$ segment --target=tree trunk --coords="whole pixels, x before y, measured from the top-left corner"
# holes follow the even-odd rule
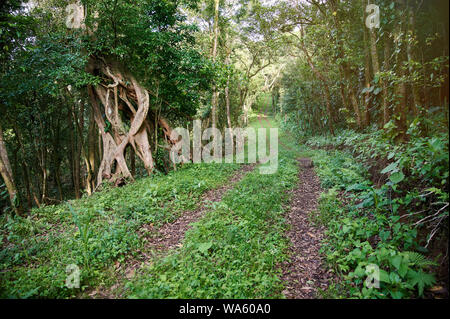
[[[61,131],[60,122],[60,118],[58,117],[56,122],[55,133],[54,132],[53,147],[52,158],[53,162],[52,167],[53,165],[53,175],[55,182],[57,190],[58,188],[59,200],[62,201],[63,199],[63,194],[61,181],[60,174],[61,159],[60,156],[60,129]]]
[[[108,62],[101,58],[97,59],[92,57],[86,69],[93,74],[101,74],[114,84],[107,84],[108,80],[102,85],[88,87],[89,96],[94,112],[95,121],[101,134],[103,146],[102,150],[103,154],[97,176],[97,188],[105,179],[112,180],[120,178],[133,179],[125,158],[125,150],[130,144],[144,165],[150,176],[154,168],[154,163],[149,141],[149,136],[151,132],[151,118],[157,116],[156,112],[150,112],[150,104],[149,93],[132,75],[120,70],[113,62]],[[172,129],[162,115],[157,121],[163,131],[166,139],[171,146],[179,142],[171,138]],[[119,109],[130,118],[130,129],[126,132]],[[117,169],[112,172],[115,164]],[[101,108],[99,103],[103,104]]]
[[[230,128],[231,130],[232,125],[231,120],[230,101],[229,91],[230,79],[230,74],[228,74],[227,79],[227,81],[225,89],[226,112],[228,128]],[[231,53],[231,44],[228,43],[229,38],[228,33],[226,39],[229,46],[227,50],[226,64],[228,67],[231,63],[230,59]]]
[[[31,178],[30,168],[28,165],[26,160],[23,160],[22,165],[23,170],[26,184],[28,200],[28,205],[31,210],[32,206],[31,198],[34,198],[33,199],[38,207],[40,207],[40,203],[34,189],[33,182]],[[23,140],[21,132],[19,128],[15,122],[13,127],[15,135],[16,135],[19,146],[20,151],[24,154],[25,154],[25,149],[22,140]]]
[[[38,155],[38,161],[40,170],[41,178],[41,203],[45,203],[47,199],[48,189],[48,183],[47,160],[47,156],[46,141],[42,138],[45,136],[44,131],[44,127],[40,113],[38,116],[40,133],[38,138],[36,147]]]
[[[339,70],[342,76],[346,82],[349,94],[350,102],[354,112],[357,125],[358,129],[362,127],[361,114],[357,97],[354,87],[352,84],[351,73],[351,69],[349,63],[343,59],[345,59],[345,53],[342,45],[341,34],[341,27],[338,18],[337,13],[334,17],[334,26],[336,29],[336,34],[335,39],[337,50],[337,55],[342,61],[340,65]],[[332,11],[338,13],[337,2],[335,1],[331,1]]]
[[[55,168],[55,178],[58,191],[59,197],[59,199],[62,203],[63,199],[63,192],[61,180],[61,176],[59,164],[58,167]]]
[[[80,139],[80,130],[77,110],[75,109],[76,105],[72,105],[72,117],[71,121],[75,122],[75,132],[78,132],[74,136],[74,147],[73,168],[73,172],[75,196],[78,200],[81,196],[81,188],[80,190],[81,182],[81,168],[80,161],[81,163],[82,142]],[[81,117],[83,117],[84,110],[85,109],[81,108],[80,113]]]
[[[225,90],[226,109],[227,123],[229,128],[231,128],[232,127],[231,120],[230,106],[230,102],[229,89],[230,78],[228,75],[227,84]]]
[[[363,40],[364,44],[365,58],[364,78],[365,82],[364,85],[367,91],[364,97],[365,110],[364,119],[364,126],[366,127],[370,126],[370,117],[371,99],[371,95],[369,91],[371,85],[370,58],[371,56],[368,43],[368,38],[369,38],[367,29],[364,24],[366,19],[365,4],[365,0],[362,0],[363,16],[364,39]],[[378,64],[378,56],[376,61]]]
[[[373,74],[379,77],[380,72],[380,68],[379,59],[377,48],[377,35],[375,29],[370,29],[369,33],[370,45],[370,54],[372,62]],[[390,119],[390,115],[388,103],[388,97],[387,86],[385,82],[382,78],[379,78],[379,84],[382,90],[382,110],[383,116],[379,121],[380,125],[378,126],[383,127]],[[385,35],[386,41],[384,51],[384,72],[388,71],[389,67],[390,50],[389,48],[387,35]]]
[[[404,31],[405,21],[402,19],[401,23],[398,26],[396,32],[398,34],[396,43],[397,48],[396,51],[396,70],[397,76],[400,80],[395,88],[396,98],[395,112],[396,118],[396,123],[398,130],[399,134],[397,140],[404,141],[406,137],[407,123],[407,103],[406,86],[405,81],[406,71],[402,63],[407,60],[407,55],[405,45],[405,38]],[[400,4],[404,5],[405,1],[400,1]]]
[[[356,123],[357,123],[357,127],[360,128],[362,127],[361,114],[357,97],[354,87],[351,82],[351,72],[350,68],[347,63],[344,63],[343,68],[344,72],[344,76],[347,81],[348,88],[350,100],[352,106],[355,113]]]
[[[89,118],[88,141],[88,153],[86,161],[87,174],[86,183],[86,190],[89,196],[92,194],[95,188],[95,161],[96,139],[96,128],[94,116],[94,111],[91,107],[89,114]]]
[[[136,161],[135,152],[133,148],[131,146],[130,151],[130,159],[131,173],[134,178],[136,175]]]
[[[25,181],[25,186],[27,195],[27,199],[28,209],[31,210],[33,206],[32,201],[32,196],[30,184],[30,180],[26,165],[24,164],[26,163],[22,163],[22,169]]]
[[[212,52],[212,56],[213,62],[216,62],[217,54],[218,41],[219,29],[219,0],[215,0],[215,4],[214,29],[214,38]],[[212,128],[215,129],[217,125],[216,120],[217,122],[217,114],[219,95],[216,85],[213,86],[212,107],[212,114],[211,112],[212,120]]]
[[[248,110],[246,102],[248,93],[248,86],[243,87],[245,88],[241,88],[240,93],[240,102],[243,113],[243,123],[245,127],[248,123]]]
[[[380,84],[381,82],[383,93],[382,91],[383,107],[382,105],[383,113],[383,126],[387,124],[390,121],[391,117],[391,111],[389,107],[389,93],[388,93],[386,81],[382,79],[380,79]],[[390,41],[389,37],[385,34],[384,58],[384,64],[383,66],[384,72],[388,72],[390,69],[390,53],[391,55],[390,48]],[[375,69],[374,72],[375,74]]]
[[[3,131],[0,123],[0,173],[6,185],[8,191],[11,204],[13,209],[18,216],[23,215],[23,208],[20,199],[20,195],[16,187],[12,173],[12,171],[5,144],[3,138]]]
[[[73,190],[74,188],[74,193],[76,198],[79,198],[80,196],[79,184],[75,184],[75,152],[76,154],[75,145],[76,143],[75,138],[76,140],[74,131],[75,129],[73,124],[71,107],[69,106],[67,102],[66,101],[67,107],[67,121],[69,132],[70,147],[69,150],[69,160],[71,177],[72,185]]]
[[[415,28],[415,20],[414,11],[412,7],[408,7],[408,29],[407,50],[407,54],[409,66],[409,73],[411,77],[414,73],[414,69],[412,65],[413,62],[417,61],[416,55],[414,49],[414,41],[416,41]],[[414,81],[411,84],[413,102],[411,106],[414,117],[417,117],[419,114],[419,109],[422,105],[419,92],[419,89],[417,85]]]

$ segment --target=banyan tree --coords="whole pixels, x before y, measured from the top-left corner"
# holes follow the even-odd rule
[[[179,1],[165,1],[149,0],[133,1],[117,0],[115,5],[90,1],[70,5],[66,11],[68,16],[65,24],[75,32],[79,32],[84,51],[87,56],[86,72],[96,78],[88,87],[89,101],[93,110],[95,121],[101,133],[102,145],[102,157],[96,181],[97,187],[105,180],[116,180],[120,177],[133,179],[126,160],[126,149],[131,147],[142,163],[150,175],[155,167],[154,149],[158,148],[158,131],[163,133],[159,137],[164,140],[164,148],[169,149],[177,140],[171,139],[172,129],[168,119],[181,123],[194,115],[200,102],[201,90],[209,88],[211,70],[207,61],[201,54],[191,48],[194,40],[191,34],[193,27],[185,23],[179,12]],[[106,12],[101,17],[95,12]]]
[[[164,136],[169,145],[177,143],[171,139],[171,128],[166,120],[155,112],[150,106],[149,92],[130,74],[120,70],[102,59],[91,59],[88,68],[89,73],[100,75],[103,81],[97,85],[89,86],[88,91],[90,100],[94,113],[94,118],[101,132],[103,155],[97,178],[97,184],[101,184],[104,179],[110,179],[116,176],[128,178],[132,177],[125,158],[125,150],[130,145],[142,161],[147,172],[151,174],[154,168],[154,161],[149,139],[155,130],[154,123],[158,123],[163,130]],[[115,165],[115,171],[112,170]]]

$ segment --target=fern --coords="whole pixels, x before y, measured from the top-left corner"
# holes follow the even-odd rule
[[[423,296],[423,292],[425,287],[431,286],[436,282],[435,277],[431,274],[424,272],[420,270],[416,271],[411,269],[408,272],[408,276],[409,280],[408,281],[413,287],[417,286],[420,297]],[[415,252],[408,251],[403,253],[408,262],[410,266],[414,266],[418,268],[424,268],[430,266],[436,266],[436,263],[428,259],[423,255],[419,253]]]
[[[412,266],[416,266],[422,268],[430,266],[437,266],[437,263],[426,258],[426,257],[419,253],[415,252],[407,251],[408,252],[404,252],[404,256],[409,259],[408,260],[410,265]]]

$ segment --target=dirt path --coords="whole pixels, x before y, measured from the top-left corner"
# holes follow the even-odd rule
[[[167,223],[157,230],[157,234],[148,239],[144,247],[140,252],[141,255],[128,260],[122,265],[116,263],[115,271],[117,279],[116,283],[108,288],[102,286],[92,290],[87,294],[91,298],[101,298],[106,299],[119,298],[123,297],[123,284],[129,279],[133,278],[137,271],[144,265],[148,265],[156,258],[161,258],[168,254],[171,250],[181,246],[186,233],[192,226],[192,224],[202,218],[209,209],[210,204],[216,202],[220,202],[227,191],[233,188],[244,176],[255,168],[256,164],[246,164],[241,167],[224,185],[218,188],[210,190],[202,196],[201,203],[196,210],[184,212],[178,219],[171,223]],[[152,225],[145,225],[142,229],[152,232]]]
[[[315,226],[310,222],[309,217],[310,213],[316,211],[318,207],[318,198],[321,192],[320,184],[319,180],[314,171],[312,162],[308,159],[299,159],[300,168],[298,188],[292,191],[291,207],[287,217],[287,221],[291,227],[287,234],[291,242],[290,253],[291,259],[282,265],[283,271],[282,279],[285,283],[286,288],[283,292],[284,296],[289,299],[308,299],[317,298],[317,288],[327,288],[328,281],[331,276],[323,265],[322,259],[319,253],[320,246],[320,242],[323,237],[324,228]]]
[[[159,236],[153,238],[147,243],[148,247],[160,252],[164,252],[177,247],[181,246],[181,243],[187,230],[191,228],[191,224],[199,220],[209,209],[209,204],[215,202],[220,202],[227,191],[233,188],[235,184],[241,180],[246,174],[254,169],[255,164],[251,165],[245,165],[233,175],[231,179],[224,185],[220,188],[211,190],[203,195],[200,206],[195,210],[186,212],[174,222],[163,225],[158,231]]]

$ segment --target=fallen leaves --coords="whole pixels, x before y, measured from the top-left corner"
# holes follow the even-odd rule
[[[315,298],[316,291],[318,287],[322,288],[327,287],[331,273],[325,269],[322,264],[322,258],[319,252],[323,229],[313,226],[309,219],[309,215],[317,209],[317,199],[321,191],[319,179],[314,173],[312,161],[308,159],[300,159],[299,163],[301,170],[299,177],[300,183],[297,188],[292,192],[291,205],[287,218],[290,228],[287,235],[291,242],[291,260],[283,265],[283,274],[282,278],[286,286],[283,295],[290,299],[311,298]]]

